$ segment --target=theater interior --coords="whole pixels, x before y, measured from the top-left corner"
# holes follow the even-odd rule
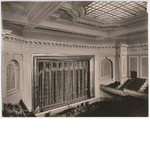
[[[147,1],[63,1],[43,2],[13,1],[11,2],[1,2],[2,26],[2,31],[1,35],[2,43],[2,112],[3,117],[148,117],[148,24]]]

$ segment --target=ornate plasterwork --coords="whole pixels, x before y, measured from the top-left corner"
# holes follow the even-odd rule
[[[56,21],[57,25],[58,26],[62,24],[63,22],[69,25],[70,26],[82,28],[87,29],[91,29],[95,31],[100,31],[110,35],[109,37],[105,36],[102,37],[107,38],[112,38],[123,35],[128,34],[132,32],[133,27],[139,27],[138,31],[142,31],[143,30],[143,23],[147,23],[148,17],[147,13],[142,13],[139,15],[124,20],[119,22],[107,23],[102,22],[89,17],[85,16],[85,11],[84,6],[91,2],[9,2],[11,3],[7,6],[2,6],[2,18],[5,20],[11,21],[12,23],[25,25],[24,29],[29,30],[33,30],[35,26],[36,27],[40,27],[39,23],[41,23],[44,19],[47,23],[47,26],[42,26],[46,29],[50,27],[51,23],[48,22],[55,21]],[[57,10],[62,9],[66,14],[71,15],[67,23],[67,19],[61,20],[59,19],[62,19],[61,14],[63,17],[62,13],[55,15],[57,11]],[[67,27],[65,31],[71,32],[73,31],[67,30],[71,27]],[[144,29],[148,29],[145,26]],[[141,29],[140,27],[141,25],[142,27]]]
[[[43,2],[44,3],[39,3],[39,6],[35,9],[33,11],[29,17],[28,15],[29,23],[34,23],[33,27],[30,25],[25,26],[25,29],[33,29],[36,25],[34,24],[38,24],[46,18],[51,14],[59,9],[63,2],[53,2],[49,3]]]
[[[23,53],[30,52],[32,52],[32,50],[37,51],[39,51],[46,52],[42,50],[57,48],[56,49],[60,51],[63,49],[69,51],[73,50],[75,52],[74,50],[78,50],[80,51],[84,50],[87,52],[91,52],[103,55],[109,54],[107,55],[122,55],[128,53],[130,53],[130,49],[133,48],[139,48],[138,54],[139,53],[148,53],[148,45],[149,44],[145,43],[130,45],[125,44],[115,45],[99,45],[81,44],[71,43],[54,41],[42,40],[26,38],[14,35],[10,35],[6,34],[7,35],[1,35],[3,36],[3,40],[6,41],[6,43],[4,42],[2,51],[6,50],[11,51],[12,51],[12,53],[16,51],[17,52],[19,51]],[[12,42],[8,44],[7,41],[8,42]],[[14,44],[15,42],[16,44],[16,45]],[[132,50],[131,52],[133,52]]]
[[[131,55],[144,54],[148,54],[148,43],[140,43],[138,44],[129,44],[131,45],[125,44],[119,44],[115,46],[116,48],[116,56],[125,55]]]
[[[19,36],[13,35],[5,35],[3,39],[4,41],[9,42],[21,44],[23,45],[23,50],[31,48],[31,49],[34,48],[41,48],[39,47],[45,48],[43,47],[48,48],[52,47],[59,48],[61,50],[60,48],[65,48],[66,50],[66,48],[71,50],[72,49],[81,49],[79,50],[85,49],[86,51],[91,50],[97,50],[97,54],[98,53],[101,51],[103,53],[105,53],[108,48],[109,51],[114,48],[114,45],[98,45],[82,44],[68,43],[64,42],[52,41],[42,40],[34,39],[24,38]],[[8,44],[4,44],[4,48],[9,49],[9,46]],[[8,45],[8,48],[5,48],[7,47]],[[15,49],[14,47],[13,49]],[[16,47],[17,49],[17,46]]]
[[[61,9],[58,9],[55,13],[59,15],[59,17],[67,20],[72,21],[73,19],[72,15],[69,14],[69,12]]]

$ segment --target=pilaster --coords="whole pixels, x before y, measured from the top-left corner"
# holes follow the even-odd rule
[[[30,111],[32,107],[32,91],[31,87],[32,89],[31,82],[32,84],[31,79],[31,72],[32,74],[31,65],[31,55],[29,54],[25,54],[21,55],[23,56],[23,84],[24,82],[23,87],[23,100],[27,106]]]
[[[121,82],[126,79],[127,79],[127,49],[128,45],[126,44],[119,44],[121,45],[117,45],[116,48],[116,57],[115,55],[116,61],[116,81],[120,81]]]

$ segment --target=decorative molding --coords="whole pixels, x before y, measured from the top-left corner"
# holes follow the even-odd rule
[[[148,49],[148,43],[140,43],[136,44],[132,44],[128,45],[128,49],[129,48],[142,47],[147,47]]]
[[[3,47],[5,49],[14,49],[13,51],[16,49],[22,51],[22,50],[25,51],[31,48],[31,49],[35,49],[34,48],[38,50],[37,48],[47,49],[52,48],[59,48],[61,51],[60,46],[62,49],[66,48],[70,50],[78,49],[79,50],[85,49],[86,51],[91,50],[97,50],[94,52],[98,53],[102,53],[101,54],[106,56],[106,52],[109,55],[120,55],[120,53],[122,49],[126,51],[127,49],[129,52],[129,48],[134,47],[139,47],[141,52],[143,53],[148,52],[148,48],[146,51],[145,48],[149,47],[148,46],[148,43],[144,43],[131,45],[123,44],[115,46],[116,45],[99,45],[81,44],[72,43],[62,42],[54,41],[42,40],[26,38],[14,35],[5,35],[5,38],[2,39],[7,42],[12,42],[18,44],[20,44],[19,49],[18,47],[17,49],[18,45],[15,45],[11,47],[10,44],[5,44],[4,42]],[[144,48],[145,49],[143,51],[142,48]],[[21,47],[22,45],[22,49]]]

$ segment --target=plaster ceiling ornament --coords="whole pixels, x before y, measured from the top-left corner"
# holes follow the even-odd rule
[[[71,21],[73,20],[73,17],[68,13],[67,12],[67,11],[60,9],[59,9],[54,13],[58,14],[60,18],[65,19]]]

